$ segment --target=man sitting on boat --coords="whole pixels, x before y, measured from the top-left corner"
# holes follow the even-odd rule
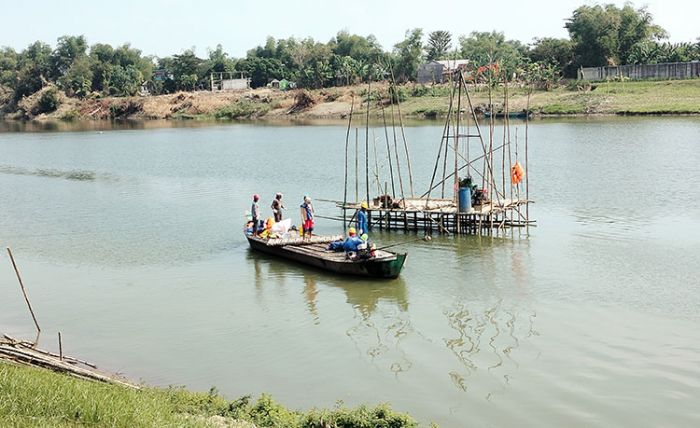
[[[366,233],[361,235],[361,243],[357,246],[356,259],[367,259],[371,258],[375,256],[376,248],[375,244],[369,242],[368,236]]]
[[[260,235],[261,238],[268,239],[275,239],[280,237],[278,233],[276,231],[272,230],[276,223],[272,217],[271,217],[267,219],[265,224],[265,228]]]
[[[327,249],[334,251],[345,251],[346,253],[353,252],[357,252],[358,248],[363,242],[357,235],[355,227],[349,228],[347,237],[343,240],[338,240],[330,243]]]

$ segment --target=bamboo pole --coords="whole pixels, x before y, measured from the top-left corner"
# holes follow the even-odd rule
[[[350,112],[346,134],[345,147],[345,159],[344,172],[345,176],[344,181],[344,196],[343,201],[344,205],[347,204],[348,182],[348,166],[349,158],[348,160],[349,141],[352,119],[354,107],[354,93],[352,96]],[[346,211],[344,208],[343,213],[344,220],[346,216]],[[344,223],[344,229],[345,227],[345,221]]]
[[[460,77],[458,84],[457,112],[455,121],[454,142],[453,146],[454,156],[454,176],[453,195],[455,203],[458,205],[459,170],[458,169],[459,146],[460,126],[461,97],[462,95],[462,82]]]
[[[368,79],[368,90],[367,101],[366,124],[366,130],[365,153],[365,167],[366,189],[366,200],[369,204],[369,118],[370,112],[371,90],[371,74]]]
[[[489,109],[491,113],[489,120],[489,146],[488,153],[489,163],[493,166],[493,144],[495,120],[492,95],[493,75],[493,69],[491,59],[491,55],[489,58],[489,72],[488,91]],[[493,210],[493,195],[495,184],[495,180],[492,166],[489,176],[490,181],[489,186],[489,198],[490,204]],[[490,221],[491,233],[493,226],[493,216],[490,214]]]
[[[394,147],[394,153],[396,158],[397,172],[399,180],[400,193],[402,200],[405,200],[405,194],[404,190],[402,177],[400,163],[400,158],[398,149],[398,145],[396,132],[396,128],[394,106],[392,99],[391,109],[392,125],[392,132]]]
[[[414,197],[413,177],[412,173],[412,169],[409,151],[406,139],[400,106],[400,99],[393,70],[393,66],[390,65],[390,70],[392,81],[396,96],[396,103],[399,120],[400,128],[406,156],[409,178],[409,183],[410,187],[411,197]]]
[[[358,128],[355,128],[355,199],[355,203],[359,202],[359,132]]]
[[[450,97],[450,102],[448,108],[447,119],[446,119],[437,156],[429,188],[427,195],[426,206],[430,198],[430,195],[434,182],[442,153],[443,144],[447,143],[446,134],[449,136],[449,125],[452,112],[454,94],[455,90],[456,90],[452,84],[452,94]],[[443,183],[444,181],[444,171],[443,173]]]
[[[12,263],[15,272],[20,285],[23,295],[28,307],[36,327],[39,334],[42,331],[39,325],[34,312],[28,296],[24,285],[19,271],[13,256],[11,249],[7,246],[7,251]]]
[[[60,361],[63,361],[63,353],[62,338],[60,330],[58,333],[59,352],[59,357]]]
[[[377,149],[377,144],[376,137],[373,132],[373,146],[375,166],[375,170],[374,174],[377,186],[378,192],[378,196],[382,195],[382,189],[380,175],[378,160]],[[368,202],[369,205],[369,199],[367,202]]]
[[[456,230],[457,234],[461,234],[461,228],[459,212],[459,174],[458,166],[459,144],[461,108],[462,86],[462,76],[460,71],[460,75],[458,91],[458,98],[456,124],[456,131],[454,135],[454,191],[455,204],[457,209],[456,220]]]
[[[504,87],[503,91],[504,101],[504,110],[503,133],[503,146],[505,147],[507,143],[507,136],[508,116],[507,83],[507,75],[504,70],[503,74],[504,78],[503,77]],[[505,150],[501,150],[502,169],[501,173],[502,177],[502,189],[505,196],[506,190],[506,162]]]
[[[390,174],[392,193],[392,198],[396,198],[393,170],[391,151],[390,147],[388,131],[387,125],[384,105],[382,103],[381,107],[382,111],[382,116],[384,128],[386,144]]]
[[[476,114],[472,107],[472,118],[474,122],[475,127],[484,155],[474,160],[484,159],[484,172],[482,175],[483,180],[482,183],[484,183],[486,178],[487,172],[493,177],[493,167],[489,160],[487,155],[488,153],[486,145],[484,141],[480,126]],[[469,105],[473,107],[473,105],[469,91],[465,91],[465,92]],[[460,168],[461,170],[464,166]],[[482,184],[482,188],[484,187]]]
[[[526,107],[525,139],[525,183],[526,201],[530,202],[529,201],[529,181],[528,158],[528,145],[529,123],[530,98],[532,91],[531,86],[528,90],[528,93]],[[530,234],[529,233],[529,203],[527,203],[525,209],[526,213],[525,215],[527,223],[526,233]]]
[[[486,176],[478,171],[473,165],[474,163],[487,157],[487,154],[483,154],[470,161],[467,160],[467,164],[460,166],[458,170],[460,171],[466,168],[471,168],[484,180]],[[440,187],[443,182],[453,177],[454,173],[450,173],[443,181],[439,182],[433,186],[429,191],[435,190],[436,188]],[[422,198],[429,194],[426,192],[419,196]],[[495,149],[497,150],[503,147],[500,146]]]
[[[508,161],[508,168],[512,167],[513,163],[512,161],[511,146],[511,133],[509,113],[506,117],[506,121],[507,125],[506,127],[507,137]],[[509,90],[508,81],[507,78],[505,82],[506,100],[506,111],[509,112],[510,105],[509,104]],[[513,185],[512,180],[509,180],[510,183],[509,188],[509,196],[512,203],[513,197]],[[511,223],[513,220],[513,214],[511,210],[511,219]],[[510,174],[507,175],[510,176]],[[504,191],[505,194],[505,188]]]

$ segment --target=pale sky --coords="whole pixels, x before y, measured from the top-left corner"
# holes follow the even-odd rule
[[[426,33],[436,30],[450,30],[456,43],[457,35],[466,35],[473,31],[503,31],[507,38],[529,43],[536,37],[568,37],[563,27],[566,20],[579,5],[597,3],[585,0],[554,0],[449,1],[365,0],[335,1],[308,0],[288,1],[271,0],[261,1],[205,0],[201,1],[173,0],[114,0],[107,2],[92,0],[59,1],[41,0],[26,1],[0,0],[0,46],[9,46],[21,50],[34,41],[41,40],[53,46],[60,35],[85,35],[89,44],[101,42],[117,45],[127,42],[147,55],[168,56],[194,46],[200,56],[206,55],[208,49],[220,44],[232,57],[243,57],[248,49],[263,44],[269,35],[278,39],[293,36],[299,38],[311,37],[325,43],[341,29],[365,36],[373,33],[386,51],[403,39],[406,30],[419,27]],[[647,5],[656,22],[668,31],[672,42],[694,42],[700,35],[700,0],[648,0],[644,2],[634,2],[635,7]],[[625,1],[607,1],[620,7]]]

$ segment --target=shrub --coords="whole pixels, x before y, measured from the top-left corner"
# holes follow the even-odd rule
[[[36,108],[35,114],[49,113],[54,111],[60,106],[61,100],[59,92],[56,88],[51,87],[44,91],[41,95],[37,103]]]
[[[221,120],[228,120],[244,118],[260,117],[267,113],[270,109],[270,104],[264,103],[257,103],[246,100],[240,100],[240,101],[220,109],[214,112],[214,118]]]
[[[291,114],[295,113],[300,112],[314,105],[315,101],[309,93],[305,90],[301,90],[296,93],[294,100],[294,104],[291,108],[288,113]]]
[[[397,104],[403,102],[407,99],[407,93],[406,89],[392,85],[389,89],[390,104]]]

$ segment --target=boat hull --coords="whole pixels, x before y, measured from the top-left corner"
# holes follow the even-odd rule
[[[393,257],[386,257],[357,261],[352,261],[345,259],[343,253],[328,252],[324,254],[318,250],[318,245],[313,251],[303,248],[305,246],[270,246],[263,239],[246,236],[252,249],[274,256],[280,257],[310,266],[344,275],[349,275],[373,278],[393,279],[398,277],[405,262],[406,254],[392,253]]]

